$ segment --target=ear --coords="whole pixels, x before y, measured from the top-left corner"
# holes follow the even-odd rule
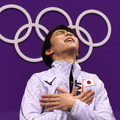
[[[47,49],[45,52],[46,55],[49,56],[53,54],[55,52],[51,49]]]

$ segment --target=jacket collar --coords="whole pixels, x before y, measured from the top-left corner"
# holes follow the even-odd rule
[[[79,74],[80,76],[81,69],[80,65],[76,62],[72,64],[68,62],[64,61],[55,61],[52,63],[52,67],[54,67],[57,71],[58,72],[67,77],[69,77],[71,68],[73,64],[73,71],[72,69],[73,76],[74,78],[78,76]]]

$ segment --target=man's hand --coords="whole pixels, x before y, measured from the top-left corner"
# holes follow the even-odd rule
[[[79,88],[75,87],[72,92],[72,93],[70,94],[75,97],[73,98],[78,99],[83,102],[84,102],[89,105],[89,103],[90,105],[94,97],[95,92],[90,90],[90,89],[83,92],[79,95],[78,96],[74,96],[75,95],[78,90],[78,89]],[[59,89],[60,89],[60,88],[59,87]]]
[[[80,100],[80,101],[84,102],[89,105],[90,104],[91,104],[94,97],[95,92],[90,90],[91,89],[87,90],[83,92],[79,95],[78,96],[74,96],[75,98]]]
[[[52,94],[42,95],[42,99],[40,99],[40,102],[43,102],[39,104],[43,105],[41,106],[50,106],[50,108],[47,108],[46,111],[51,111],[55,109],[59,109],[69,111],[71,110],[75,101],[75,99],[79,99],[79,100],[88,104],[89,105],[92,101],[94,97],[94,92],[90,90],[86,90],[86,91],[77,96],[74,96],[76,93],[78,89],[79,88],[75,87],[72,92],[71,94],[64,90],[59,88],[57,88],[58,91],[62,93],[63,94]]]
[[[59,109],[67,111],[70,111],[71,110],[73,105],[75,101],[75,100],[74,96],[70,94],[66,91],[62,89],[58,88],[57,89],[58,91],[62,93],[63,94],[52,94],[42,95],[42,99],[40,99],[40,102],[45,102],[43,103],[39,103],[43,106],[50,106],[50,108],[47,108],[46,111],[51,111],[55,109]]]

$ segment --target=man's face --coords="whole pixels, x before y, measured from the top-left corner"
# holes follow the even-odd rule
[[[51,50],[53,50],[54,54],[60,55],[67,51],[71,51],[72,50],[76,51],[76,57],[78,55],[79,43],[77,37],[76,38],[74,34],[63,29],[58,29],[60,30],[56,30],[53,34],[51,38]]]

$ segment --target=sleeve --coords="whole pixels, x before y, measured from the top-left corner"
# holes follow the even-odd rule
[[[72,109],[69,114],[72,117],[76,120],[116,120],[113,114],[111,106],[109,102],[109,101],[106,90],[105,90],[104,85],[101,80],[99,83],[99,85],[96,91],[95,92],[95,101],[94,105],[95,104],[93,109],[91,109],[91,107],[85,103],[80,101],[79,99],[76,100],[74,105]]]
[[[45,89],[44,87],[40,82],[36,75],[33,75],[28,82],[23,97],[21,104],[20,113],[20,120],[61,120],[59,119],[63,120],[66,120],[67,118],[68,113],[64,111],[59,110],[55,110],[50,112],[43,112],[43,108],[44,107],[40,106],[39,98],[40,99],[42,94],[45,94]]]

